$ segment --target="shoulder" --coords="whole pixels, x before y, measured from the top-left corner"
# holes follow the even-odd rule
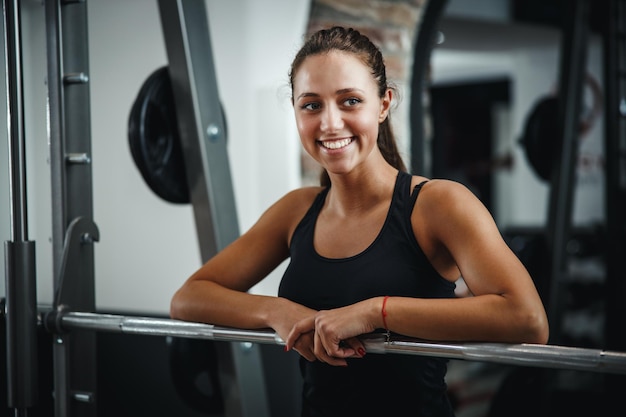
[[[443,179],[430,180],[423,185],[413,210],[412,221],[421,228],[437,235],[444,233],[454,234],[464,230],[473,229],[477,230],[487,225],[491,226],[493,219],[486,207],[474,193],[464,185],[458,182]]]
[[[267,209],[260,218],[259,222],[263,224],[270,224],[274,227],[284,227],[288,233],[293,230],[311,206],[317,196],[325,188],[321,187],[304,187],[290,191],[284,195]]]
[[[434,179],[430,180],[423,177],[414,176],[412,180],[412,185],[417,185],[423,182],[419,197],[416,202],[416,207],[428,211],[432,210],[435,214],[442,211],[447,212],[463,209],[466,204],[483,206],[475,194],[464,185],[455,181],[443,179]]]
[[[303,187],[288,192],[274,204],[274,207],[284,210],[295,211],[308,210],[308,209],[314,201],[317,196],[324,190],[324,187]]]
[[[459,239],[463,234],[467,237],[475,237],[490,230],[495,230],[495,224],[491,214],[477,196],[463,184],[451,180],[438,179],[430,180],[423,185],[415,205],[412,220],[438,240]]]

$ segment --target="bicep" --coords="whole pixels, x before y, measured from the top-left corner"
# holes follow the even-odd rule
[[[526,289],[534,291],[533,283],[525,268],[505,242],[491,215],[479,199],[463,186],[457,183],[448,183],[446,189],[433,193],[433,200],[427,206],[428,216],[433,218],[428,223],[430,236],[447,250],[472,294],[523,295]]]

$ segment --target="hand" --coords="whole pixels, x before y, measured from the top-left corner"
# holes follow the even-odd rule
[[[346,307],[318,312],[315,316],[307,318],[296,323],[291,330],[286,340],[286,348],[290,349],[297,340],[303,335],[314,331],[314,347],[313,352],[318,360],[337,366],[347,366],[345,358],[354,357],[359,358],[365,356],[365,347],[357,336],[373,331],[375,327],[367,318],[373,302],[365,301]]]
[[[275,319],[276,323],[271,326],[282,340],[287,341],[288,337],[290,331],[296,323],[315,317],[316,311],[285,299],[280,299],[285,302],[276,310]],[[307,360],[313,362],[317,359],[314,353],[314,332],[312,331],[304,331],[291,341],[292,342],[284,347],[286,351],[292,349],[296,351]]]

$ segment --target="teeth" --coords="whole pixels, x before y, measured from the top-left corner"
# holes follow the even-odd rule
[[[325,148],[332,149],[338,149],[346,146],[351,143],[352,139],[350,138],[340,140],[336,141],[323,141],[322,144]]]

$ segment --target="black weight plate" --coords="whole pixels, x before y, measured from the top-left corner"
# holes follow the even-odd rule
[[[143,84],[132,106],[128,122],[128,137],[131,153],[135,163],[143,178],[152,191],[168,202],[183,204],[190,202],[190,197],[181,143],[178,130],[176,111],[168,69],[167,67],[161,67],[152,73]]]
[[[558,131],[558,99],[555,97],[548,97],[540,100],[535,106],[528,117],[525,126],[524,135],[521,141],[528,161],[537,175],[544,181],[550,181],[551,173],[555,158],[557,157]]]

